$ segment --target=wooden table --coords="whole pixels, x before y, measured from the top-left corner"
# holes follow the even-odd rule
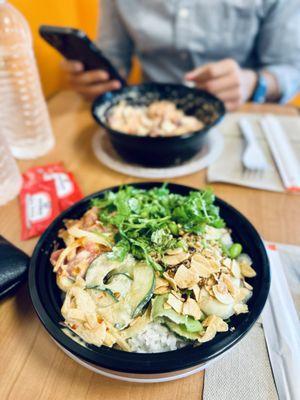
[[[203,389],[204,373],[199,373],[180,381],[158,384],[135,384],[110,380],[85,369],[66,356],[53,342],[43,328],[33,310],[26,285],[18,291],[16,295],[1,302],[0,309],[0,399],[21,400],[49,399],[54,400],[84,399],[121,400],[180,400],[184,399],[199,400]],[[23,161],[19,163],[22,172],[34,165],[42,165],[52,162],[63,161],[69,170],[73,172],[85,195],[106,187],[132,182],[136,179],[116,173],[102,166],[93,155],[91,148],[91,139],[96,127],[91,117],[87,106],[74,93],[64,92],[51,99],[49,106],[57,142],[55,149],[46,156],[34,161]],[[293,195],[267,192],[221,184],[212,184],[216,194],[233,205],[250,219],[265,239],[292,244],[299,244],[300,230],[300,197]],[[0,233],[30,255],[37,239],[20,242],[20,214],[18,201],[14,200],[0,209]],[[297,115],[296,110],[290,107],[270,106],[247,106],[243,110],[250,111],[265,111],[284,114]],[[205,185],[205,171],[188,176],[171,180],[198,188]]]

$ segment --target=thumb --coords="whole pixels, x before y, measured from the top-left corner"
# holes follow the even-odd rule
[[[184,80],[197,80],[198,77],[204,72],[205,68],[204,66],[202,67],[198,67],[186,73],[184,78],[186,79]]]

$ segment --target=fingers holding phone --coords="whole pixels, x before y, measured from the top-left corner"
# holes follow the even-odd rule
[[[85,71],[82,63],[78,61],[68,60],[64,59],[62,63],[62,68],[66,73],[68,77],[68,81],[70,85],[75,91],[81,95],[87,100],[93,100],[98,96],[108,91],[115,90],[121,88],[121,83],[117,80],[111,80],[107,71],[101,70],[95,70]]]

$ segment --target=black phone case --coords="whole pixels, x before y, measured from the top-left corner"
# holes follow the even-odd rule
[[[125,81],[114,66],[111,63],[102,53],[97,47],[87,36],[84,32],[77,29],[42,25],[39,30],[41,37],[62,54],[66,58],[72,60],[77,60],[83,63],[86,70],[102,69],[108,72],[111,79],[115,79],[121,82],[122,86],[126,85]]]

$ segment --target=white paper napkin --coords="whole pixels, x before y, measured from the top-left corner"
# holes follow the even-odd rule
[[[208,182],[225,182],[254,188],[280,192],[284,192],[285,189],[265,136],[260,125],[260,121],[264,114],[257,114],[234,113],[227,115],[219,128],[224,137],[224,146],[222,154],[219,157],[209,168],[207,174],[207,178]],[[250,174],[244,170],[241,160],[243,152],[245,148],[245,143],[238,127],[238,121],[242,118],[247,118],[250,122],[258,142],[266,157],[269,167],[265,172],[256,174]],[[300,117],[295,117],[279,116],[277,117],[285,131],[297,157],[300,161]]]
[[[300,368],[300,323],[292,296],[290,287],[285,274],[281,257],[276,245],[268,244],[267,249],[270,262],[272,275],[270,293],[262,315],[263,326],[274,376],[278,393],[280,400],[293,400],[300,399],[300,382],[299,378]],[[300,286],[300,279],[298,283]]]
[[[268,355],[263,329],[261,323],[256,323],[251,330],[230,353],[218,361],[205,371],[205,377],[203,399],[208,400],[274,400],[278,399]]]
[[[268,250],[270,255],[272,279],[271,296],[263,313],[263,317],[230,353],[207,369],[205,373],[204,400],[245,400],[296,400],[300,399],[299,373],[300,369],[298,365],[300,361],[299,334],[299,320],[294,307],[296,306],[299,315],[300,311],[300,247],[280,244],[274,244]],[[278,318],[279,327],[275,327],[276,321],[269,310],[270,301],[273,302]],[[277,295],[278,289],[283,296]]]

